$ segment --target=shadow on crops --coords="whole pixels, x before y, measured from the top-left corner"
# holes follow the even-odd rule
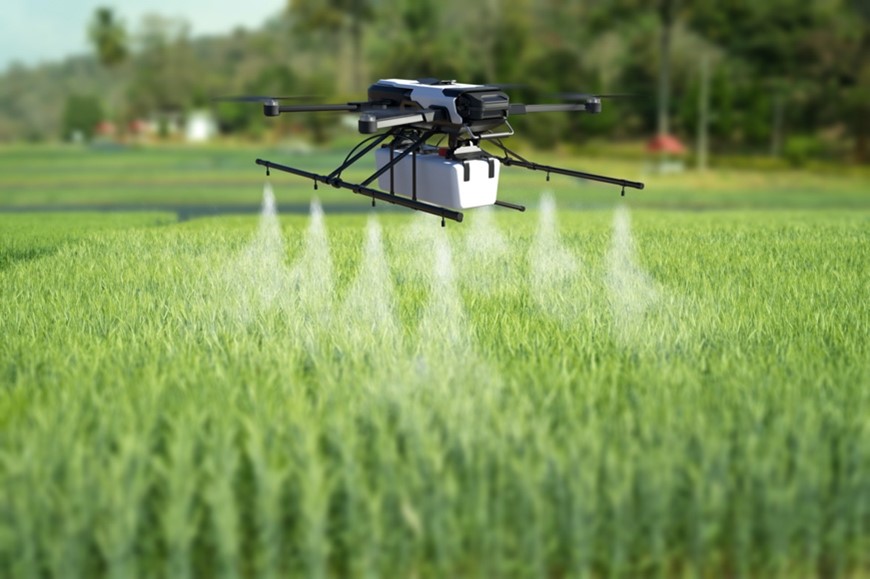
[[[47,247],[23,248],[10,248],[0,249],[0,271],[3,271],[18,263],[23,263],[51,256],[57,253],[59,245]]]

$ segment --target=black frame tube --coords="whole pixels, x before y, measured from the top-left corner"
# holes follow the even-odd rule
[[[540,170],[547,173],[547,180],[549,180],[549,174],[553,173],[616,185],[622,187],[622,193],[624,196],[624,188],[627,187],[643,190],[645,186],[643,182],[637,182],[595,174],[550,166],[538,164],[527,160],[505,146],[499,140],[495,140],[494,144],[504,152],[505,157],[497,157],[504,165],[509,166],[513,165],[534,170]]]
[[[256,159],[256,164],[314,180],[316,182],[321,182],[335,187],[348,189],[357,194],[438,216],[458,222],[463,222],[463,213],[392,194],[387,193],[362,185],[344,181],[339,178],[322,175],[298,169],[261,159]]]
[[[328,178],[338,177],[342,172],[376,147],[395,132],[391,130],[373,139],[371,143],[365,147],[351,158],[347,160],[340,166],[329,174]]]
[[[504,201],[496,200],[494,204],[497,206],[503,207],[516,210],[522,212],[526,210],[525,206]]]
[[[644,183],[578,171],[539,164],[523,160],[513,159],[507,156],[500,159],[503,165],[510,166],[514,165],[532,170],[536,170],[563,175],[611,184],[623,187],[628,187],[641,190],[645,187]]]
[[[436,129],[429,129],[410,145],[400,153],[387,164],[382,167],[364,181],[362,182],[362,186],[367,186],[385,172],[395,165],[418,147],[436,133]]]

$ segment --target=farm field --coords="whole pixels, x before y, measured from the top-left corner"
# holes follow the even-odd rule
[[[257,208],[264,169],[254,163],[258,157],[326,174],[339,165],[358,139],[354,137],[325,150],[309,150],[294,143],[281,146],[113,148],[9,146],[0,148],[0,211],[40,209],[50,206],[66,208],[126,209],[181,208],[193,206]],[[577,157],[566,152],[529,152],[518,148],[533,161],[646,182],[647,188],[642,191],[630,190],[625,193],[632,207],[681,209],[870,208],[870,173],[865,169],[832,169],[822,174],[791,170],[769,172],[722,170],[699,175],[693,172],[671,175],[650,175],[644,160],[621,161],[603,157]],[[552,191],[561,208],[611,207],[619,201],[619,191],[612,186],[555,176],[547,183],[544,173],[505,167],[500,184],[500,197],[535,206],[543,188]],[[306,212],[314,189],[309,181],[277,172],[272,178],[278,189],[279,209]],[[368,200],[346,191],[320,186],[316,194],[325,206],[341,205],[343,209],[366,210]],[[366,179],[374,170],[373,158],[360,161],[344,173],[348,179]]]
[[[108,204],[157,208],[132,212],[0,213],[0,542],[0,567],[14,576],[326,577],[729,576],[867,576],[870,572],[870,319],[870,197],[866,179],[783,173],[656,177],[620,204],[617,191],[531,173],[504,175],[506,198],[530,203],[529,213],[469,211],[461,226],[403,212],[335,213],[329,204],[368,201],[321,188],[322,211],[280,214],[282,203],[308,205],[312,191],[289,178],[272,176],[279,212],[253,163],[259,151],[218,151],[226,167],[212,183],[193,152],[122,152],[81,158],[59,149],[50,165],[32,148],[0,155],[0,207]],[[180,221],[176,208],[194,198],[201,204],[264,204],[260,215],[226,215]],[[315,152],[313,166],[336,160]],[[167,182],[140,185],[165,171]]]

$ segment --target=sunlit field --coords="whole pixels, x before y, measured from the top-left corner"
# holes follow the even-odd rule
[[[0,566],[9,576],[224,577],[384,577],[765,576],[870,575],[870,299],[870,215],[867,186],[857,177],[762,175],[705,176],[649,177],[647,189],[620,200],[618,191],[530,173],[504,173],[504,198],[530,203],[529,212],[469,211],[462,225],[400,211],[366,210],[368,200],[321,187],[319,198],[304,214],[281,213],[282,204],[306,204],[314,193],[288,176],[273,176],[274,198],[248,152],[207,152],[227,164],[213,183],[193,167],[194,152],[171,156],[161,151],[75,159],[58,152],[68,169],[56,176],[26,148],[21,167],[4,155],[0,205],[87,204],[122,200],[164,211],[0,214]],[[195,198],[204,203],[263,203],[259,214],[179,220],[174,208]],[[615,163],[625,178],[643,176],[638,165]],[[359,213],[338,213],[331,201],[361,204]],[[312,153],[310,167],[326,169],[334,157]],[[32,181],[20,177],[29,162],[43,172]],[[135,185],[153,174],[154,186]]]

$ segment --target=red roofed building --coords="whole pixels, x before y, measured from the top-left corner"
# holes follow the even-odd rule
[[[682,142],[673,135],[665,134],[654,136],[647,144],[647,151],[655,153],[662,153],[674,155],[685,155],[686,149]]]
[[[115,136],[116,132],[116,128],[115,124],[107,120],[103,120],[98,123],[94,130],[96,136],[107,138]]]

